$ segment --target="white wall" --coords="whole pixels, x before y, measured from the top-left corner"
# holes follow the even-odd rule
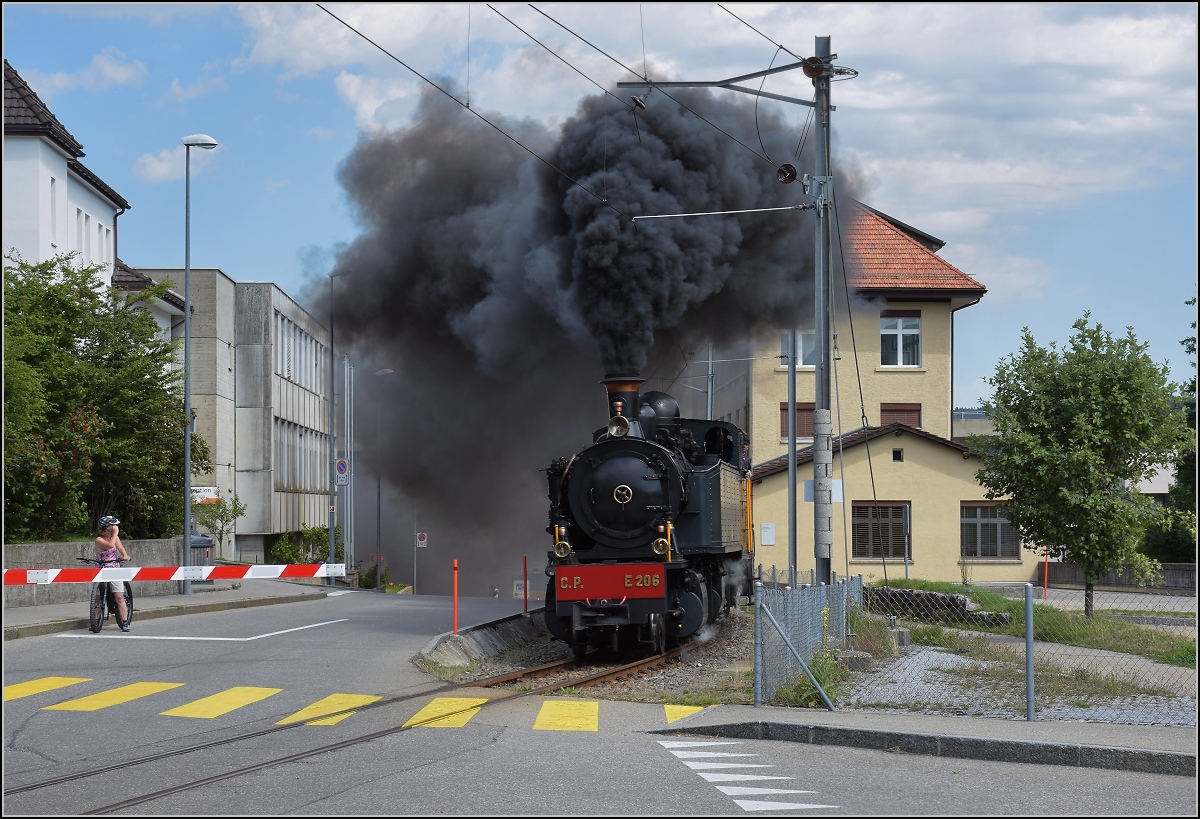
[[[43,137],[4,135],[3,242],[5,252],[14,249],[24,260],[37,264],[62,253],[77,252],[81,264],[104,263],[108,268],[101,274],[106,284],[110,283],[113,270],[116,215],[119,209],[82,179],[68,170],[68,156]]]

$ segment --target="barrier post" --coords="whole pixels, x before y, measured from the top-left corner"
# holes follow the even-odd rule
[[[524,601],[524,613],[528,614],[528,581],[527,560],[527,556],[523,556],[523,566],[522,575],[523,581],[522,585]]]
[[[453,632],[456,636],[458,632],[458,559],[453,560]]]

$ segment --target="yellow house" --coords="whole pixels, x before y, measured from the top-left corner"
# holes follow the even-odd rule
[[[979,464],[963,444],[896,422],[836,436],[832,444],[835,482],[831,568],[839,574],[862,575],[869,580],[904,577],[957,582],[1027,582],[1034,578],[1037,557],[1021,549],[1015,530],[1003,516],[1003,506],[987,499],[973,477]],[[756,465],[752,471],[753,509],[757,547],[756,562],[786,575],[789,563],[787,455]],[[798,491],[797,516],[797,570],[805,573],[813,567],[813,505]],[[797,452],[797,485],[812,477],[812,447]]]
[[[979,302],[987,291],[983,285],[936,255],[944,242],[857,202],[841,211],[846,282],[835,279],[831,319],[834,476],[842,491],[835,494],[833,571],[857,574],[962,582],[1026,582],[1034,577],[1036,558],[1020,549],[999,505],[984,500],[984,489],[973,479],[978,464],[952,436],[954,334],[956,312]],[[725,379],[738,388],[718,402],[728,420],[745,420],[751,439],[754,538],[757,563],[788,570],[788,328],[781,328],[770,338],[757,340],[749,358],[746,380]],[[813,317],[797,327],[796,404],[797,488],[811,478],[816,349]],[[812,503],[805,503],[801,489],[797,503],[797,570],[806,572],[814,566]]]

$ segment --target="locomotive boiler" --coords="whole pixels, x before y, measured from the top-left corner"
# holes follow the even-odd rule
[[[546,629],[581,655],[591,647],[615,651],[640,645],[655,653],[698,633],[736,602],[750,559],[747,464],[742,461],[747,437],[733,423],[680,418],[679,404],[668,394],[656,391],[638,392],[644,381],[635,374],[609,374],[602,382],[607,392],[608,424],[593,433],[593,443],[569,458],[555,459],[547,470],[550,506],[548,532],[554,538],[546,571],[549,580],[545,603]]]

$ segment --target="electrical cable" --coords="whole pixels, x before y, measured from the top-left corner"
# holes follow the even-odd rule
[[[697,112],[659,86],[651,86],[680,106],[722,134],[777,170],[778,166],[771,162],[769,158],[761,154]],[[542,15],[552,22],[627,71],[637,77],[637,73],[631,68],[570,29],[531,4],[528,4],[530,8]],[[647,78],[645,82],[651,82]]]
[[[631,110],[636,107],[610,92],[562,57],[493,6],[488,4],[489,8],[508,22],[519,31],[524,34],[544,49],[550,54],[560,60],[565,65],[596,86],[604,94],[616,100]]]
[[[626,220],[632,221],[631,217],[625,214],[602,197],[598,195],[557,167],[543,158],[491,121],[470,107],[383,47],[320,4],[315,4],[323,11],[402,66],[450,99],[461,106],[536,159],[544,164]]]
[[[845,251],[838,212],[838,201],[832,175],[830,181],[830,193],[832,209],[838,238],[839,260],[841,264],[843,287],[846,293],[847,309],[851,335],[851,348],[854,355],[855,368],[860,404],[862,427],[864,437],[863,444],[865,448],[869,472],[872,496],[872,516],[868,516],[868,555],[870,550],[870,536],[872,529],[872,517],[878,518],[878,498],[869,441],[869,426],[865,408],[865,402],[852,312],[849,308],[850,304],[848,278],[846,274]],[[885,589],[888,585],[886,557],[881,546],[881,561]],[[908,547],[907,541],[904,545],[906,552]]]

